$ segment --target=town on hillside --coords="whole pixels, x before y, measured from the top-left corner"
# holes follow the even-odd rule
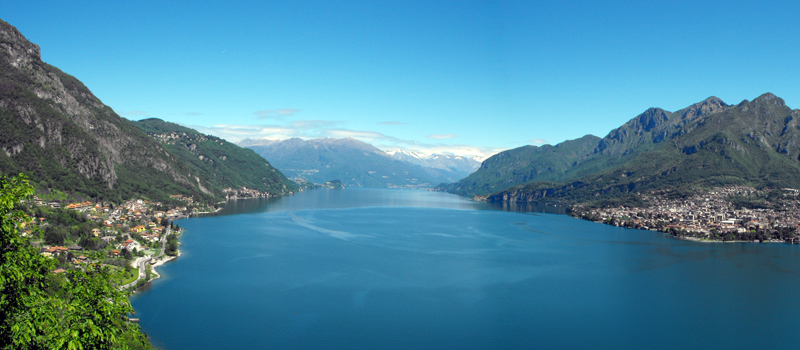
[[[706,241],[732,241],[800,243],[800,203],[797,189],[761,190],[743,186],[722,187],[689,196],[673,195],[667,191],[653,192],[639,197],[650,206],[639,208],[622,206],[603,208],[587,208],[583,206],[573,207],[572,215],[589,220],[624,227],[665,232],[681,238]]]
[[[118,271],[116,283],[122,288],[138,287],[157,275],[150,268],[178,256],[178,235],[181,227],[173,224],[173,220],[208,211],[207,206],[195,202],[192,197],[177,194],[169,196],[181,205],[166,206],[162,203],[141,199],[129,200],[120,205],[104,202],[95,203],[90,201],[70,203],[47,202],[34,195],[28,214],[37,225],[23,228],[22,235],[31,237],[33,244],[39,248],[40,254],[57,259],[58,263],[57,273],[89,263],[101,262],[114,267]]]

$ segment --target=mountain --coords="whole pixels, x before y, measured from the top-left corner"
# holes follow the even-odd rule
[[[331,180],[340,180],[345,186],[358,187],[391,188],[430,188],[442,182],[451,182],[458,179],[452,171],[425,167],[392,158],[389,154],[369,144],[351,138],[337,139],[326,138],[307,140],[294,138],[285,140],[242,140],[239,145],[253,150],[271,162],[274,166],[291,178],[301,179],[316,183],[324,183]]]
[[[527,183],[535,180],[544,181],[555,181],[564,176],[566,172],[580,162],[586,159],[601,139],[593,135],[588,135],[581,138],[564,142],[555,146],[550,145],[538,146],[525,146],[501,152],[489,158],[483,162],[478,170],[465,178],[453,184],[443,184],[437,187],[440,190],[467,196],[484,195],[493,193],[514,186]]]
[[[244,188],[257,191],[263,194],[278,194],[297,190],[297,184],[284,176],[281,172],[274,168],[263,158],[250,149],[243,148],[217,137],[203,134],[195,130],[155,118],[139,120],[135,123],[138,128],[157,140],[161,141],[162,146],[173,154],[195,174],[206,181],[212,188],[222,189],[227,193],[238,197],[249,196]]]
[[[478,157],[467,157],[450,154],[432,154],[430,155],[419,152],[398,149],[386,152],[394,159],[418,165],[429,168],[438,169],[450,174],[450,178],[460,179],[467,176],[479,168],[480,162]]]
[[[40,188],[62,191],[77,197],[100,199],[117,202],[136,197],[142,197],[158,200],[167,199],[170,194],[192,195],[201,200],[216,200],[224,197],[222,182],[206,179],[209,174],[204,174],[142,131],[133,123],[117,115],[112,109],[105,105],[79,80],[42,61],[39,47],[29,41],[13,26],[0,19],[0,121],[3,131],[0,135],[0,172],[6,176],[25,172]]]
[[[800,110],[788,108],[784,101],[771,93],[767,93],[751,101],[744,101],[736,105],[727,105],[715,96],[676,112],[652,108],[611,132],[597,143],[593,150],[582,156],[583,160],[570,167],[559,176],[512,187],[490,195],[488,200],[503,201],[569,204],[586,203],[598,205],[636,203],[637,193],[655,190],[667,190],[677,193],[690,193],[696,189],[730,185],[745,185],[760,188],[800,187]]]

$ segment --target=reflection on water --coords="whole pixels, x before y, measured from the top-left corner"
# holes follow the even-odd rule
[[[442,208],[474,210],[498,210],[514,212],[533,212],[555,214],[567,214],[566,207],[543,205],[537,205],[526,203],[494,203],[474,201],[470,199],[446,193],[417,190],[397,190],[358,188],[349,188],[345,189],[320,189],[302,192],[292,196],[265,198],[242,199],[227,201],[220,212],[208,216],[243,214],[263,212],[293,211],[307,209],[331,209],[377,207],[419,207]]]

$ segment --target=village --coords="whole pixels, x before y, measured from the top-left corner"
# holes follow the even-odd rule
[[[135,288],[156,277],[152,268],[172,259],[178,255],[177,246],[177,236],[180,232],[180,228],[173,224],[174,220],[209,211],[207,207],[195,203],[192,197],[177,194],[170,196],[179,205],[167,206],[161,203],[141,199],[129,200],[118,206],[106,202],[94,203],[90,201],[70,203],[46,202],[36,196],[32,199],[35,206],[33,218],[40,231],[35,233],[31,227],[21,233],[25,236],[32,236],[32,241],[39,249],[41,254],[58,260],[58,267],[54,272],[58,274],[66,269],[101,260],[106,264],[118,267],[120,278],[117,282],[121,289]],[[59,212],[62,217],[65,209],[71,217],[83,223],[79,226],[71,225],[72,229],[80,227],[79,232],[69,232],[60,236],[52,229],[50,220],[57,220]],[[37,240],[37,234],[42,236]]]
[[[731,241],[800,243],[800,238],[797,234],[800,228],[800,208],[798,200],[798,189],[787,189],[767,191],[741,186],[722,187],[684,198],[671,196],[665,192],[654,192],[640,197],[651,206],[647,207],[627,207],[593,208],[589,209],[579,206],[573,209],[572,215],[589,220],[624,227],[665,232],[681,238],[703,241]],[[747,201],[743,206],[739,201],[753,197],[759,201]]]

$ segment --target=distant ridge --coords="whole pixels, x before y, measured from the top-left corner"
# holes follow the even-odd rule
[[[442,165],[435,167],[422,165],[426,161],[412,162],[397,158],[371,145],[352,138],[335,139],[325,138],[307,140],[294,138],[285,140],[257,140],[247,139],[240,141],[239,145],[249,148],[268,160],[290,178],[301,179],[316,183],[324,183],[331,180],[339,180],[347,187],[401,188],[431,188],[440,183],[455,181],[466,175],[468,171],[450,169],[444,164],[446,156],[441,156]],[[452,163],[460,165],[461,159],[452,158]],[[469,160],[462,163],[468,164]],[[436,161],[431,159],[431,163]]]

